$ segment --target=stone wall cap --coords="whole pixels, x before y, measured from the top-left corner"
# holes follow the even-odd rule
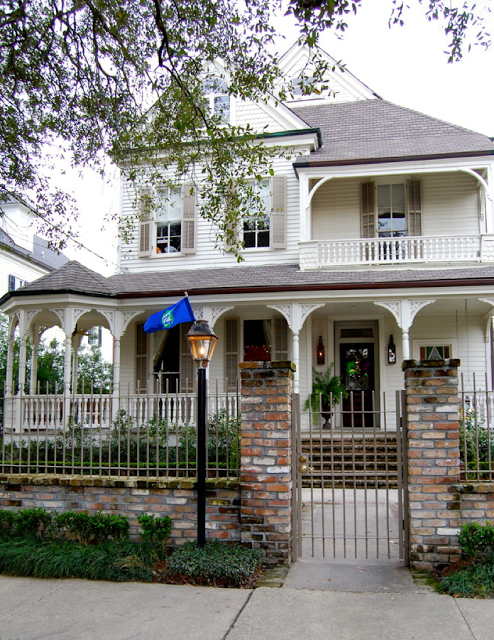
[[[257,361],[253,362],[242,362],[238,363],[239,370],[256,369],[287,369],[291,371],[296,371],[296,366],[294,362],[288,361]]]
[[[402,370],[405,371],[411,368],[424,368],[429,369],[436,368],[459,367],[462,362],[458,359],[451,359],[429,360],[416,360],[410,359],[408,360],[404,360],[402,364]]]

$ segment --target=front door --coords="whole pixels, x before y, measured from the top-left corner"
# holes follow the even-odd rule
[[[372,427],[374,423],[373,407],[375,383],[374,343],[341,343],[340,351],[341,376],[348,394],[342,401],[342,419],[344,427]]]

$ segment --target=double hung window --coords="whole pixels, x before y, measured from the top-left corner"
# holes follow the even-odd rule
[[[166,188],[157,189],[158,200],[156,214],[156,253],[175,253],[181,251],[181,245],[182,197],[181,188]]]
[[[403,237],[407,235],[407,223],[405,207],[405,184],[388,184],[377,186],[377,197],[378,237]]]

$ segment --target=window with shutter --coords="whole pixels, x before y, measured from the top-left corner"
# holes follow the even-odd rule
[[[228,390],[231,391],[236,389],[236,382],[238,374],[239,350],[239,320],[235,318],[225,320],[225,370]]]
[[[144,330],[144,323],[136,323],[136,358],[135,373],[136,393],[146,393],[147,389],[148,375],[148,363],[147,334]]]
[[[187,184],[180,187],[157,187],[155,191],[148,187],[141,189],[139,200],[140,205],[139,248],[138,257],[148,257],[154,254],[166,256],[179,253],[186,254],[194,253],[196,248],[196,194],[192,184]]]

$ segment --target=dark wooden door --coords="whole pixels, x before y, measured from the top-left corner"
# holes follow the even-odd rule
[[[374,343],[349,343],[340,345],[341,376],[349,396],[342,401],[342,418],[344,427],[372,427],[374,418],[373,413],[373,392],[375,388],[374,361]]]

